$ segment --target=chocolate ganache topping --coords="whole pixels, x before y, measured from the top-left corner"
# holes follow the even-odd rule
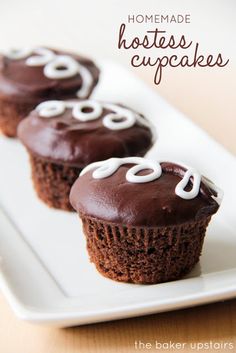
[[[0,96],[20,102],[25,101],[38,103],[47,99],[65,99],[74,97],[82,98],[86,98],[90,95],[98,81],[99,75],[99,70],[94,63],[90,59],[63,51],[45,48],[37,48],[30,50],[30,49],[10,51],[5,54],[0,56]],[[83,93],[80,97],[80,91]]]
[[[81,174],[74,184],[71,190],[70,197],[71,204],[78,213],[88,215],[97,219],[117,224],[137,226],[167,226],[185,223],[207,217],[217,212],[219,207],[218,194],[218,189],[208,180],[195,171],[170,162],[157,163],[155,168],[155,161],[150,163],[145,163],[146,159],[142,158],[136,158],[130,157],[124,164],[120,163],[115,166],[111,163],[102,164],[103,162],[94,163],[86,168]],[[133,159],[140,160],[140,165],[128,162]],[[184,180],[187,175],[188,181]],[[182,185],[184,181],[187,185]]]
[[[153,134],[152,125],[140,114],[123,106],[116,104],[100,102],[92,100],[85,100],[83,101],[53,101],[43,102],[22,121],[18,127],[18,136],[30,153],[34,154],[49,161],[73,166],[83,168],[90,163],[112,157],[124,157],[132,155],[139,156],[143,156],[153,144]]]

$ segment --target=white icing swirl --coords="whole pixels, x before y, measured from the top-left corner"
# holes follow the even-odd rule
[[[93,170],[93,178],[97,179],[101,179],[106,178],[110,176],[116,172],[121,165],[126,164],[136,164],[127,171],[126,176],[126,180],[132,183],[143,183],[150,182],[157,179],[162,175],[162,171],[161,164],[158,162],[139,157],[129,157],[125,158],[111,158],[107,160],[93,163],[84,168],[80,174],[80,177],[89,171]],[[183,199],[188,200],[194,199],[199,194],[202,177],[195,169],[190,168],[186,170],[186,171],[181,181],[176,185],[175,192],[176,195]],[[142,170],[146,170],[151,168],[152,172],[146,175],[136,175]],[[191,190],[187,191],[185,189],[189,182],[191,177],[193,177],[192,182],[192,186]]]
[[[27,48],[13,48],[9,50],[4,55],[13,60],[18,60],[23,59],[30,55],[31,55],[32,51],[30,48],[26,47]]]
[[[93,173],[93,177],[96,179],[102,179],[110,176],[116,172],[121,165],[126,164],[138,164],[130,168],[126,174],[126,178],[128,182],[135,183],[143,183],[152,181],[159,178],[161,176],[162,172],[161,166],[158,162],[149,160],[139,157],[126,157],[124,158],[111,158],[105,161],[97,162],[91,164],[84,168],[80,174],[80,176],[93,169],[96,168]],[[142,170],[146,170],[147,169],[152,169],[152,172],[146,175],[138,175],[136,174]]]
[[[48,62],[46,66],[44,68],[44,72],[45,76],[51,79],[60,79],[69,78],[74,76],[78,74],[79,70],[79,67],[77,61],[73,59],[73,58],[67,55],[57,55],[52,61]]]
[[[127,129],[131,127],[138,121],[142,125],[149,128],[152,132],[152,136],[153,134],[152,125],[146,120],[136,113],[132,111],[117,105],[109,103],[104,103],[92,100],[77,101],[79,102],[71,101],[47,101],[40,104],[36,109],[41,117],[54,117],[59,115],[63,113],[67,107],[68,108],[72,109],[72,116],[76,119],[82,122],[92,121],[97,119],[101,117],[103,109],[107,109],[113,112],[109,113],[104,116],[102,122],[105,127],[111,130],[120,130]],[[50,112],[44,112],[48,110]],[[44,110],[41,112],[42,108]],[[64,107],[62,110],[62,106]]]
[[[28,57],[26,60],[26,64],[29,66],[43,66],[47,64],[54,59],[56,55],[50,50],[45,48],[38,48],[34,49],[33,53],[38,54]]]
[[[93,78],[91,72],[84,66],[79,63],[72,57],[68,55],[58,55],[49,49],[45,48],[36,48],[34,49],[25,48],[21,49],[12,49],[8,51],[5,55],[9,58],[13,60],[18,60],[26,58],[26,65],[31,66],[45,66],[43,71],[45,76],[50,79],[64,79],[73,77],[79,74],[82,80],[82,84],[80,89],[77,93],[78,98],[86,98],[90,92],[93,82]],[[29,56],[32,54],[37,54],[35,55]]]
[[[87,97],[89,93],[91,87],[93,83],[93,78],[89,70],[84,66],[78,63],[78,71],[81,76],[83,84],[79,91],[77,93],[77,97],[82,99]]]
[[[185,173],[184,177],[183,178],[177,185],[175,189],[175,194],[182,198],[188,200],[195,198],[198,194],[200,189],[201,177],[201,176],[196,170],[192,169],[188,169]],[[191,190],[187,191],[185,191],[185,189],[189,182],[191,177],[193,177],[193,181],[192,183],[193,185]]]
[[[105,116],[103,120],[103,122],[104,126],[112,130],[117,130],[126,129],[132,127],[135,123],[137,119],[137,114],[132,111],[129,110],[119,106],[117,106],[113,104],[104,104],[104,108],[109,110],[114,111],[114,113],[110,113]]]
[[[51,101],[43,102],[39,104],[36,108],[36,111],[38,111],[39,115],[44,118],[50,118],[64,113],[66,106],[64,102],[63,101],[59,101],[53,100]]]
[[[162,173],[161,165],[160,164],[150,160],[147,160],[129,169],[126,175],[127,182],[128,181],[132,183],[143,183],[150,182],[160,177]],[[153,170],[150,174],[144,175],[137,175],[137,173],[141,171],[147,169],[151,169]]]
[[[72,113],[72,116],[76,119],[84,122],[98,119],[101,116],[102,112],[102,107],[98,102],[90,100],[86,100],[84,101],[78,102],[74,105]],[[87,108],[88,108],[88,111],[82,111]]]
[[[117,113],[112,113],[108,114],[104,117],[103,122],[104,126],[112,130],[118,130],[125,129],[129,128],[133,126],[136,120],[133,114],[128,114],[125,116],[121,114]]]

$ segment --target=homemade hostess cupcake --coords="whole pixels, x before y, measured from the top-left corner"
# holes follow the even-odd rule
[[[99,70],[91,60],[74,54],[47,48],[40,48],[31,49],[27,48],[16,50],[10,50],[0,57],[0,129],[6,136],[15,137],[18,123],[41,102],[50,99],[68,99],[77,98],[84,99],[89,97],[98,81],[99,74]]]
[[[159,164],[158,162],[136,157],[128,158],[113,158],[87,166],[73,185],[70,196],[71,203],[82,219],[84,232],[87,240],[87,247],[91,260],[101,274],[114,280],[128,282],[149,284],[177,280],[190,271],[199,260],[207,226],[212,216],[219,209],[219,191],[212,183],[193,169],[187,169],[179,165],[167,162]]]
[[[49,101],[41,104],[25,119],[18,126],[18,136],[29,152],[32,170],[32,177],[38,196],[51,207],[67,210],[72,210],[69,200],[70,188],[84,167],[92,162],[113,157],[125,157],[130,155],[143,156],[152,145],[154,138],[150,123],[141,115],[126,107],[115,104],[88,100],[82,101]]]

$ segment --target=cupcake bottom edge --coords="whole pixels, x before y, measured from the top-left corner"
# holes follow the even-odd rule
[[[93,262],[100,273],[104,276],[113,280],[130,283],[145,284],[154,284],[177,280],[181,278],[190,272],[198,262],[200,257],[207,227],[211,217],[209,216],[200,220],[166,227],[135,227],[123,225],[117,225],[106,223],[85,215],[80,215],[82,219],[83,227],[87,243],[87,248],[91,262]]]

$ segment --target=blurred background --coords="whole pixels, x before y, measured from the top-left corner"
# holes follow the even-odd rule
[[[236,52],[235,35],[236,23],[235,19],[236,11],[236,0],[145,0],[85,0],[42,0],[38,1],[30,0],[0,0],[0,31],[1,35],[0,50],[13,47],[45,45],[73,50],[99,60],[110,59],[118,62],[132,70],[141,77],[170,102],[208,132],[212,136],[232,152],[236,154]],[[119,27],[122,22],[126,22],[129,14],[133,15],[142,14],[190,14],[191,24],[133,24],[128,26],[135,33],[142,33],[155,27],[176,34],[185,34],[187,38],[200,43],[201,51],[205,54],[216,54],[220,52],[225,59],[229,58],[229,64],[223,68],[164,68],[162,83],[156,87],[153,83],[153,68],[147,68],[134,69],[130,65],[131,51],[117,49]],[[151,49],[150,55],[154,56],[165,54]]]

